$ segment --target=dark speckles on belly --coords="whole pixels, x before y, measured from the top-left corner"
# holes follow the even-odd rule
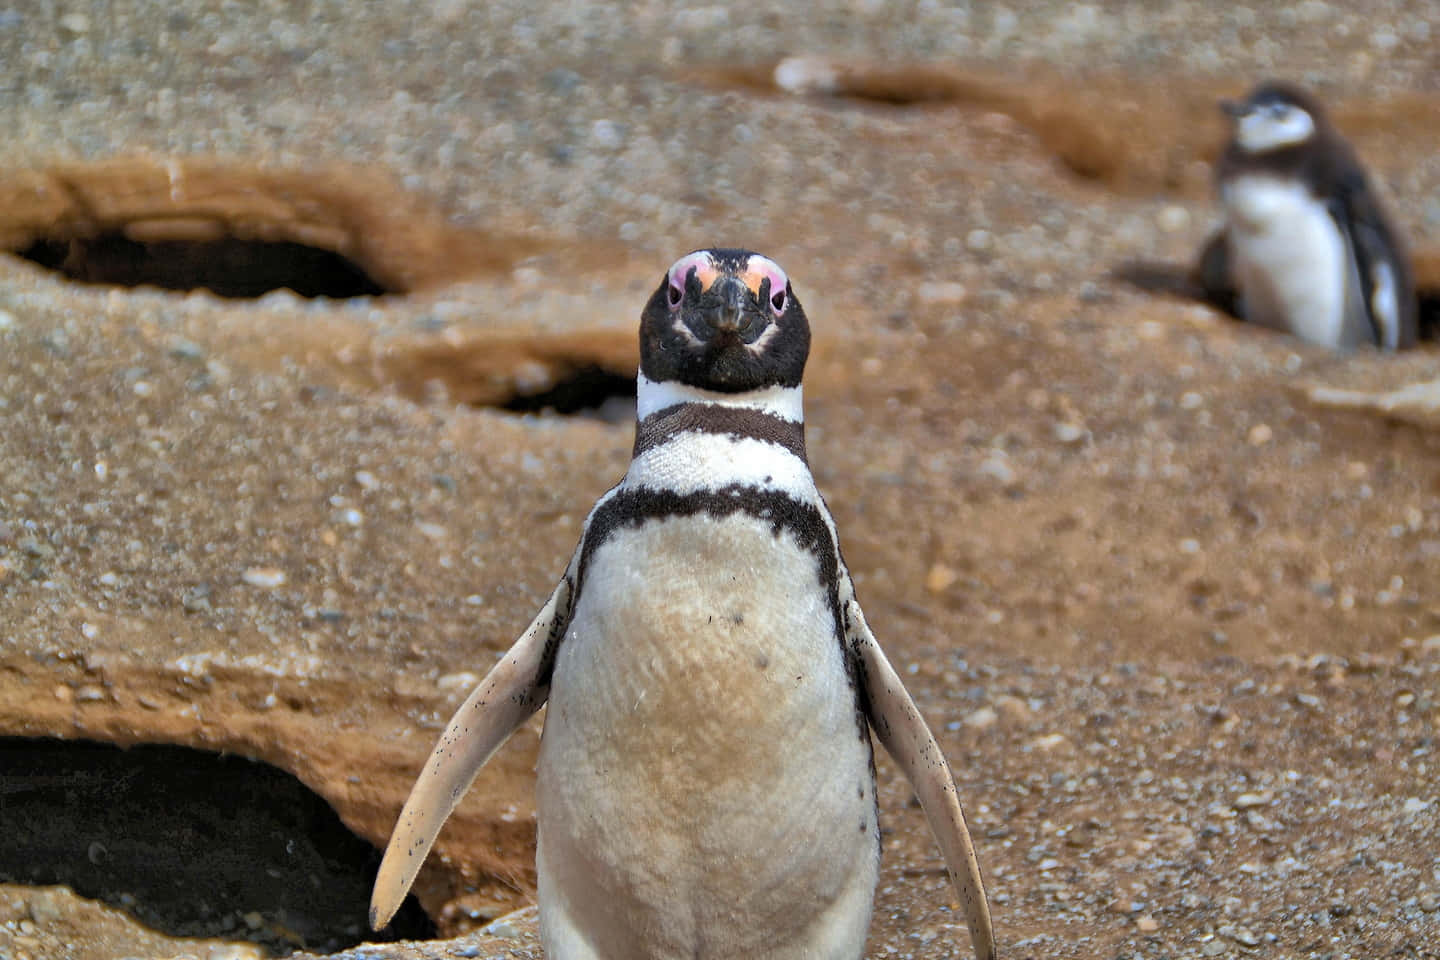
[[[768,655],[762,652],[757,654],[754,659],[755,664],[758,669],[762,671],[768,669],[770,662]]]

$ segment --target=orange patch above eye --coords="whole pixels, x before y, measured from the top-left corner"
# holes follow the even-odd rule
[[[789,281],[782,270],[771,262],[758,256],[752,256],[741,278],[749,290],[758,297],[764,280],[770,279],[769,295],[772,296],[785,290]]]
[[[696,252],[682,258],[673,265],[670,271],[670,283],[678,289],[684,290],[690,269],[694,269],[702,291],[709,289],[719,273],[712,264],[709,255],[704,252]]]

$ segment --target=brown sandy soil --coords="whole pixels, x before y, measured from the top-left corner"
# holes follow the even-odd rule
[[[0,264],[0,735],[189,745],[257,758],[294,774],[379,847],[440,727],[551,590],[594,499],[625,471],[632,427],[598,418],[518,415],[488,407],[585,369],[628,370],[640,304],[675,255],[717,241],[760,247],[788,268],[817,332],[806,388],[810,459],[836,519],[869,618],[951,758],[989,887],[1002,957],[1440,957],[1440,592],[1440,419],[1413,397],[1378,411],[1363,398],[1437,378],[1437,350],[1336,357],[1104,279],[1126,258],[1186,261],[1214,223],[1206,165],[1220,134],[1210,104],[1270,72],[1305,79],[1329,98],[1433,276],[1440,217],[1433,45],[1413,24],[1440,22],[1435,4],[1382,4],[1363,16],[1321,3],[1221,15],[1200,5],[1118,11],[1025,2],[1006,14],[825,4],[813,17],[656,5],[620,19],[580,5],[448,4],[231,13],[118,5],[114,23],[0,9],[0,52],[24,67],[1,106],[8,170],[0,228],[11,249],[73,229],[307,241],[353,257],[401,295],[312,301],[281,292],[251,300],[72,283],[16,257]],[[533,899],[535,721],[493,759],[455,814],[416,889],[448,941],[354,948],[350,958],[538,956],[531,914],[473,932]],[[885,856],[869,955],[934,958],[970,955],[933,842],[902,778],[880,759]],[[0,885],[0,956],[80,957],[256,956],[253,944],[176,941],[68,892]],[[790,54],[823,54],[847,65],[845,96],[783,94],[764,79]],[[178,159],[212,180],[200,205],[156,174]],[[72,183],[47,207],[13,199],[62,175]]]

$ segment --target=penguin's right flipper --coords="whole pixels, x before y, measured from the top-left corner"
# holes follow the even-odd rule
[[[1348,245],[1359,286],[1358,295],[1364,299],[1358,308],[1366,320],[1366,335],[1382,349],[1397,350],[1414,346],[1418,332],[1418,303],[1409,256],[1383,211],[1362,170],[1356,166],[1341,176],[1336,188],[1331,214]]]
[[[572,580],[567,574],[526,631],[480,683],[455,714],[428,759],[399,816],[378,871],[372,895],[370,921],[376,931],[388,923],[402,903],[443,824],[488,759],[516,729],[545,703],[549,692],[549,675],[556,639],[568,623]]]
[[[992,923],[980,870],[951,771],[930,729],[866,623],[857,600],[849,600],[849,641],[858,658],[870,723],[880,741],[909,779],[939,844],[954,887],[961,900],[977,960],[994,960],[996,955]]]

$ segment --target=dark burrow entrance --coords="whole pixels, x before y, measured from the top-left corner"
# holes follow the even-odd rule
[[[614,423],[627,423],[635,419],[636,379],[634,375],[623,375],[596,365],[582,367],[570,373],[543,391],[532,393],[517,392],[499,405],[501,409],[520,413],[551,410],[558,414],[588,416]]]
[[[222,298],[256,298],[275,290],[288,289],[304,297],[348,298],[392,293],[369,276],[361,266],[333,251],[291,242],[265,242],[229,236],[217,239],[136,241],[117,231],[89,237],[43,238],[18,251],[17,255],[80,282],[128,287],[149,286],[182,291],[205,289]]]
[[[36,885],[65,884],[79,894],[125,910],[143,924],[168,935],[252,941],[276,956],[299,950],[328,953],[381,937],[368,932],[367,915],[370,890],[380,853],[344,826],[334,810],[292,775],[261,762],[182,747],[146,744],[125,750],[105,743],[0,737],[0,881]],[[389,927],[390,936],[402,939],[434,938],[435,926],[411,895]]]

